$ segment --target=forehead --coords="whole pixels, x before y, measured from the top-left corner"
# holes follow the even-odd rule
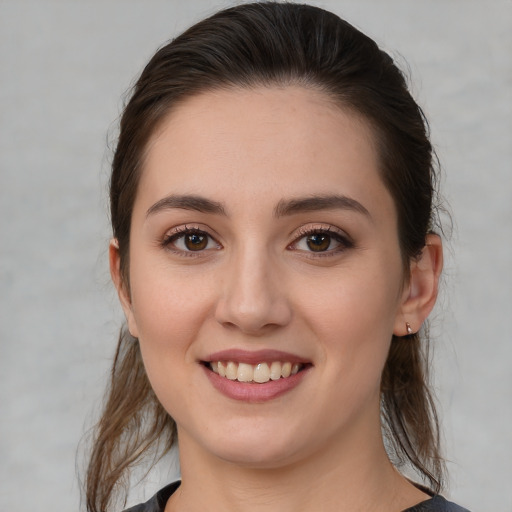
[[[337,105],[326,95],[319,91],[296,86],[217,90],[193,96],[179,104],[167,117],[152,138],[148,146],[138,193],[155,199],[171,193],[191,193],[205,195],[222,201],[226,199],[244,201],[309,195],[337,192],[355,196],[386,191],[380,178],[378,158],[370,125],[358,115]]]

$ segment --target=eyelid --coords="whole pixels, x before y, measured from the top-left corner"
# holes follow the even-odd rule
[[[336,248],[325,251],[318,251],[320,252],[297,250],[312,258],[334,256],[346,250],[354,247],[354,242],[351,236],[343,230],[331,224],[322,224],[317,223],[313,224],[305,225],[297,229],[293,235],[293,241],[288,246],[289,249],[295,249],[295,246],[306,236],[320,233],[327,234],[336,240],[341,246]]]
[[[291,235],[294,241],[304,236],[320,232],[332,234],[337,235],[353,243],[351,236],[345,231],[338,227],[331,224],[311,223],[302,226],[295,230]]]
[[[213,241],[218,246],[214,249],[222,249],[222,244],[218,241],[217,237],[212,234],[210,229],[205,226],[197,224],[187,224],[174,227],[166,231],[160,243],[163,248],[177,255],[188,257],[198,257],[212,250],[213,249],[207,249],[196,251],[186,251],[173,246],[173,242],[188,234],[198,233],[203,234]]]
[[[312,258],[331,256],[338,254],[350,248],[354,247],[354,242],[351,236],[343,230],[331,224],[310,223],[300,227],[291,235],[293,238],[292,242],[288,244],[287,249],[294,250]],[[218,236],[212,234],[209,227],[199,224],[184,224],[168,229],[159,243],[163,248],[181,256],[190,257],[197,257],[204,256],[212,250],[212,248],[199,250],[197,251],[180,249],[173,245],[174,241],[187,234],[194,233],[204,234],[206,236],[216,244],[215,250],[222,249],[222,245],[218,240]],[[335,248],[317,252],[297,249],[296,245],[306,236],[320,233],[327,234],[338,242],[339,246]]]
[[[219,237],[215,230],[214,230],[207,225],[199,223],[184,223],[168,228],[165,232],[163,236],[165,238],[179,234],[190,232],[202,232],[208,235],[217,241]]]

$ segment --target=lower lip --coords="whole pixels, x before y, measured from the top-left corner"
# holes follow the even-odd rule
[[[232,399],[252,403],[260,403],[272,400],[294,389],[302,380],[311,367],[307,367],[297,373],[286,378],[281,378],[275,381],[271,380],[266,383],[246,383],[228,379],[217,374],[207,367],[203,366],[207,376],[214,387],[224,395]]]

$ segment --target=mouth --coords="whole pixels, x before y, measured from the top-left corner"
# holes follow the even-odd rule
[[[217,361],[202,362],[204,365],[214,373],[226,379],[243,383],[251,383],[264,384],[273,381],[278,381],[282,379],[286,379],[304,370],[308,365],[308,363],[302,363],[287,361],[272,361],[270,362],[264,361],[254,364],[244,362],[229,360],[219,360]]]
[[[236,349],[228,349],[211,354],[200,362],[210,382],[217,391],[231,399],[252,403],[262,403],[280,397],[298,387],[313,367],[313,363],[309,360],[292,353],[269,349],[252,351]]]

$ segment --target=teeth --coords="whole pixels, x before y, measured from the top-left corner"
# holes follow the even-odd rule
[[[270,379],[273,380],[279,380],[281,377],[281,363],[279,362],[272,362],[271,366],[270,367]]]
[[[237,369],[237,364],[231,361],[227,363],[226,370],[226,377],[230,380],[236,380],[237,378],[237,373],[238,367]]]
[[[270,379],[270,371],[269,367],[267,363],[261,363],[257,365],[256,366],[253,373],[253,380],[258,383],[264,383],[269,381]]]
[[[252,366],[248,364],[243,363],[239,363],[238,367],[237,376],[237,380],[240,382],[250,382],[253,380],[253,376],[254,372]]]
[[[210,367],[212,371],[223,377],[241,382],[248,382],[265,383],[271,380],[278,380],[281,378],[286,378],[299,372],[303,365],[298,363],[284,362],[275,361],[270,364],[264,362],[254,365],[243,363],[238,363],[231,361],[210,362]]]

